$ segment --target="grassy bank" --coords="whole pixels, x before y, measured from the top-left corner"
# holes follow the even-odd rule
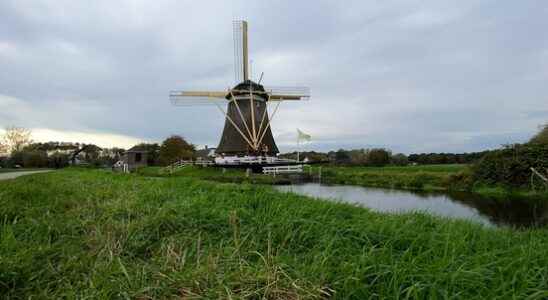
[[[448,188],[451,176],[466,169],[466,165],[432,165],[410,166],[367,167],[355,167],[333,166],[327,165],[322,167],[322,178],[325,182],[335,184],[343,184],[390,188],[416,189],[427,190],[444,190]],[[317,173],[319,167],[313,167],[313,172]]]
[[[223,172],[221,168],[211,167],[187,166],[172,173],[165,172],[163,167],[149,167],[138,169],[136,173],[138,175],[148,177],[180,177],[191,178],[226,183],[247,183],[271,185],[276,184],[286,184],[290,182],[287,176],[267,176],[260,173],[256,174],[252,173],[247,176],[245,170],[241,169],[227,169]]]
[[[471,178],[464,173],[469,172],[467,165],[458,164],[450,165],[440,165],[397,166],[377,167],[321,165],[321,182],[329,184],[337,184],[384,188],[432,191],[468,191],[491,197],[500,197],[505,198],[514,196],[540,198],[548,197],[548,191],[537,190],[519,189],[498,185],[488,185],[468,182]],[[226,183],[286,184],[291,182],[291,179],[283,175],[275,177],[256,174],[247,177],[243,169],[229,169],[223,174],[219,168],[185,167],[172,174],[163,173],[161,167],[148,167],[138,170],[138,175],[157,177],[186,177]],[[305,180],[312,180],[317,181],[320,170],[320,166],[312,164],[311,171],[307,166],[303,175]]]
[[[501,197],[505,198],[515,196],[523,197],[548,198],[548,190],[533,190],[522,188],[520,189],[502,185],[489,185],[476,182],[471,182],[471,175],[467,165],[456,165],[425,165],[413,166],[363,167],[346,167],[326,165],[322,167],[322,182],[333,184],[341,184],[388,188],[433,191],[442,191],[446,190],[459,191],[468,191],[491,197]],[[319,167],[313,167],[313,173],[317,173]]]
[[[385,215],[348,205],[315,200],[300,196],[278,193],[269,187],[244,184],[221,184],[182,177],[166,178],[150,178],[89,170],[64,170],[58,172],[28,176],[0,184],[0,294],[7,298],[136,298],[141,299],[177,297],[294,299],[299,298],[451,298],[521,298],[540,299],[548,297],[548,235],[545,229],[514,231],[507,229],[489,229],[462,221],[450,221],[419,214]]]

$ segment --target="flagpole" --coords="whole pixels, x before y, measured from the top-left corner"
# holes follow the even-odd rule
[[[297,142],[298,146],[297,153],[297,162],[299,162],[300,146],[300,139],[298,136]]]

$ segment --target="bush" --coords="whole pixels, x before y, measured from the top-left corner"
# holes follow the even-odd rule
[[[61,168],[65,167],[69,165],[69,155],[65,154],[57,153],[53,153],[48,159],[48,167],[53,168]]]
[[[399,166],[404,166],[408,164],[408,160],[407,156],[401,153],[400,153],[393,155],[391,159],[392,164]]]
[[[42,151],[24,151],[23,154],[23,166],[27,168],[36,168],[47,167],[48,165],[48,158],[46,153]]]
[[[195,149],[194,145],[190,144],[181,136],[173,135],[164,140],[160,147],[159,154],[159,160],[162,165],[168,165],[176,161],[183,159],[192,159],[194,156]]]
[[[391,155],[391,154],[388,150],[379,148],[377,149],[372,149],[368,151],[366,159],[368,165],[375,166],[379,167],[384,166],[390,163]]]
[[[535,135],[530,141],[529,143],[539,144],[548,145],[548,124],[547,124],[543,126],[542,125],[540,132]]]
[[[543,173],[548,169],[548,145],[533,143],[527,144],[518,144],[507,146],[502,149],[492,151],[484,156],[481,160],[472,167],[474,180],[487,184],[501,184],[513,187],[525,187],[530,183],[531,172],[530,168],[532,167]]]

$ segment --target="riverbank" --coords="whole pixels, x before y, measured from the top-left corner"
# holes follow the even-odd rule
[[[301,175],[302,181],[319,182],[319,176],[321,172],[321,182],[327,184],[335,184],[421,191],[463,191],[476,193],[485,196],[497,198],[519,197],[548,198],[548,191],[534,191],[522,189],[514,189],[502,186],[493,186],[469,183],[468,166],[460,164],[452,165],[427,165],[405,166],[367,167],[352,166],[314,165],[305,168],[305,172]],[[227,169],[224,174],[219,168],[205,167],[207,168],[187,166],[171,174],[161,173],[162,167],[149,167],[138,170],[138,174],[145,176],[160,177],[188,177],[219,182],[230,183],[286,184],[296,181],[286,175],[274,177],[261,174],[252,174],[248,178],[242,169]]]
[[[451,176],[455,175],[466,170],[467,165],[428,165],[406,166],[369,167],[349,166],[341,166],[325,165],[320,167],[322,168],[322,178],[325,183],[355,185],[373,187],[422,190],[432,191],[439,190],[447,190],[450,185]],[[319,172],[319,166],[313,166],[313,173]]]
[[[425,191],[462,191],[471,192],[485,196],[498,198],[517,197],[548,198],[548,189],[541,190],[519,189],[501,185],[488,185],[477,182],[472,182],[471,172],[468,165],[458,164],[452,165],[428,165],[406,166],[368,167],[358,167],[332,166],[330,165],[322,166],[322,182],[330,184],[340,184],[397,189],[401,189]],[[317,172],[318,167],[313,167],[313,172]]]
[[[492,229],[464,221],[452,221],[420,214],[395,215],[375,213],[363,208],[277,192],[268,186],[244,184],[223,184],[183,177],[153,178],[94,170],[67,169],[56,172],[27,176],[11,181],[0,182],[0,294],[10,298],[166,298],[175,297],[296,299],[301,298],[352,298],[356,299],[409,297],[418,299],[451,297],[468,298],[524,298],[539,299],[548,297],[548,237],[546,229],[530,229],[519,231],[508,229]]]

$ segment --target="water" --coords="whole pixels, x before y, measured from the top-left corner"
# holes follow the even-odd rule
[[[446,193],[429,193],[354,186],[336,185],[323,185],[315,183],[308,183],[299,185],[275,186],[279,191],[290,192],[313,197],[362,205],[378,212],[397,213],[402,213],[420,211],[444,217],[470,220],[491,226],[501,226],[522,227],[543,226],[548,223],[548,201],[519,198],[505,199],[494,199],[471,193],[462,192]]]

